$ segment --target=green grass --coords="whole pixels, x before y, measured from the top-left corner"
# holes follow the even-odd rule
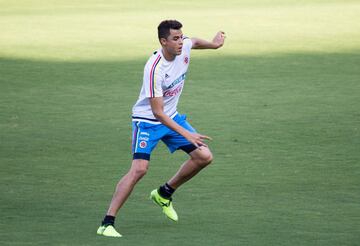
[[[359,241],[360,215],[360,153],[360,83],[360,18],[357,14],[360,4],[355,1],[263,1],[228,1],[220,7],[218,1],[183,1],[172,16],[166,8],[176,8],[174,3],[162,1],[121,3],[114,1],[16,1],[0,1],[0,245],[9,245],[288,245],[357,245]],[[182,153],[169,154],[162,143],[154,152],[149,171],[118,215],[117,227],[125,238],[113,239],[99,237],[94,233],[106,210],[116,183],[130,166],[131,110],[140,89],[143,67],[149,54],[158,47],[155,29],[160,19],[174,16],[184,22],[184,33],[209,39],[220,28],[228,33],[226,47],[216,51],[194,51],[188,79],[179,106],[180,112],[188,114],[189,120],[201,132],[214,138],[210,145],[215,157],[214,163],[176,193],[175,205],[180,216],[179,224],[168,222],[148,199],[149,192],[169,178],[187,157]]]

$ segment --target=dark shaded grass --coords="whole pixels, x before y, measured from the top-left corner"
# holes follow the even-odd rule
[[[136,245],[355,245],[359,242],[360,212],[359,206],[360,146],[359,130],[360,116],[359,54],[297,54],[257,57],[221,57],[203,58],[195,53],[180,104],[180,112],[188,114],[189,120],[199,131],[215,138],[210,144],[215,156],[214,164],[175,194],[175,204],[181,219],[177,225],[166,220],[148,199],[149,192],[169,178],[186,158],[181,152],[170,156],[162,144],[155,150],[148,175],[141,181],[118,217],[117,226],[125,237],[121,239],[109,239],[96,236],[95,231],[107,207],[118,178],[125,173],[130,164],[131,108],[138,95],[145,59],[136,61],[89,62],[69,63],[6,59],[0,59],[0,161],[1,165],[0,242],[7,245],[94,245],[113,244]]]

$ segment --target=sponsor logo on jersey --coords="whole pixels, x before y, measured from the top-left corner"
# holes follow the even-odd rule
[[[168,86],[167,89],[169,89],[173,87],[181,82],[185,80],[186,76],[186,73],[185,73],[181,75]]]
[[[147,137],[141,137],[140,135],[139,140],[149,141],[148,140],[150,139]]]
[[[140,132],[140,135],[144,135],[149,136],[151,135],[147,132]]]
[[[176,95],[182,91],[182,85],[179,85],[179,86],[172,90],[168,90],[164,92],[163,96],[166,97],[174,96]]]

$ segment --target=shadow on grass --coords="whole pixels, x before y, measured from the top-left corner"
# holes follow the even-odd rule
[[[189,114],[190,119],[201,132],[218,137],[223,141],[237,145],[243,136],[242,129],[246,129],[253,133],[264,130],[254,127],[282,127],[288,123],[302,124],[334,122],[350,128],[358,122],[360,105],[359,98],[360,87],[358,82],[360,77],[359,68],[360,58],[359,54],[297,54],[257,57],[235,56],[202,58],[200,52],[194,55],[187,82],[179,106],[181,112]],[[131,108],[137,97],[142,81],[142,71],[146,60],[101,62],[55,62],[0,58],[0,73],[1,131],[4,156],[13,156],[10,145],[26,144],[22,138],[27,136],[31,142],[46,135],[60,141],[66,139],[70,142],[79,134],[87,130],[86,137],[93,137],[95,141],[105,140],[96,138],[108,134],[114,136],[114,130],[118,130],[123,137],[129,135]],[[121,144],[113,139],[113,143]]]

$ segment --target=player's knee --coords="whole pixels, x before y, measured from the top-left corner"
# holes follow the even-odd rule
[[[133,163],[130,173],[132,174],[132,176],[135,180],[139,180],[140,179],[147,173],[148,167],[148,163],[144,161],[144,162],[139,161],[139,163]]]
[[[210,164],[213,160],[213,156],[210,150],[206,149],[206,152],[204,149],[203,152],[198,156],[198,160],[197,160],[199,164],[203,167],[204,167]]]
[[[211,152],[209,151],[203,158],[203,164],[208,165],[213,161],[213,156]]]
[[[136,168],[134,173],[136,178],[140,179],[141,178],[147,173],[147,167],[140,167]]]
[[[147,172],[147,168],[142,167],[138,167],[140,168],[133,169],[130,173],[131,176],[130,176],[133,181],[134,182],[138,182]]]

